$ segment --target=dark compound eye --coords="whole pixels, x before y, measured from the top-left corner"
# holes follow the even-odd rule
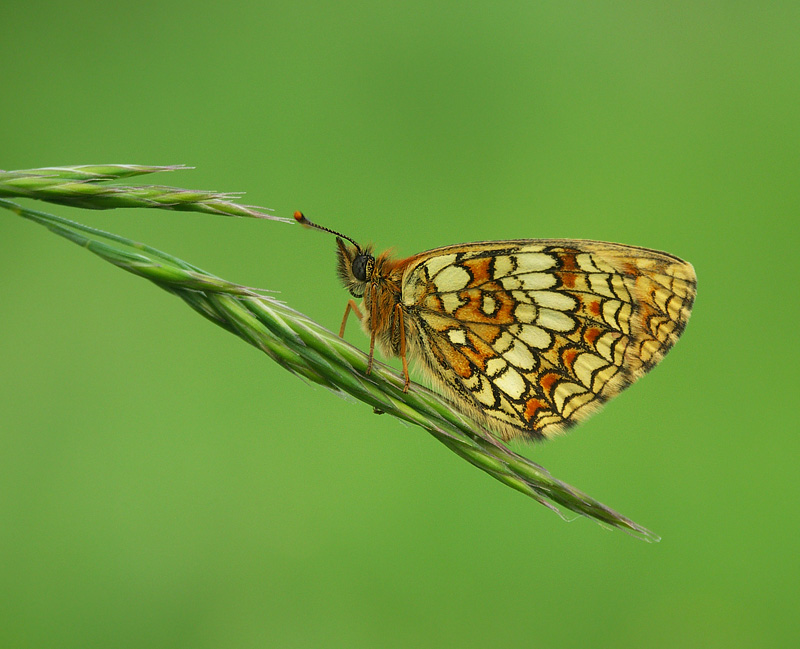
[[[352,265],[352,271],[354,276],[360,281],[367,281],[367,279],[371,273],[374,265],[374,259],[371,255],[363,254],[359,254],[354,258]]]

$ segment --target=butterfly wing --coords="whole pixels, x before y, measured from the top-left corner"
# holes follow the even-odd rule
[[[437,249],[410,259],[404,271],[401,290],[410,349],[436,383],[469,413],[505,439],[518,436],[546,438],[584,419],[659,362],[685,329],[695,295],[696,278],[691,265],[667,253],[619,244],[577,240],[522,240],[468,244]]]

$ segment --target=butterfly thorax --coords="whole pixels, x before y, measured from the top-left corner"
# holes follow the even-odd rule
[[[364,316],[362,322],[362,326],[368,336],[374,331],[377,343],[385,355],[398,356],[400,352],[400,326],[399,319],[404,317],[404,312],[396,306],[402,303],[401,294],[402,269],[399,265],[398,260],[390,259],[387,253],[383,253],[376,259],[374,268],[368,287],[364,294]]]

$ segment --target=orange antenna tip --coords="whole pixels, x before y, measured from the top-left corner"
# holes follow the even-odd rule
[[[303,213],[299,211],[294,211],[294,217],[297,222],[304,226],[334,234],[335,236],[343,238],[351,242],[359,252],[361,250],[360,246],[352,239],[338,232],[316,224],[307,219]]]

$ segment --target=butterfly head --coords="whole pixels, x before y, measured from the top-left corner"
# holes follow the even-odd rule
[[[338,259],[338,274],[343,284],[354,297],[359,298],[363,296],[367,285],[371,280],[375,266],[375,260],[370,247],[363,248],[350,238],[337,232],[316,224],[307,219],[301,212],[294,212],[294,218],[302,225],[327,232],[336,235]],[[344,240],[348,241],[351,245],[347,244]]]

